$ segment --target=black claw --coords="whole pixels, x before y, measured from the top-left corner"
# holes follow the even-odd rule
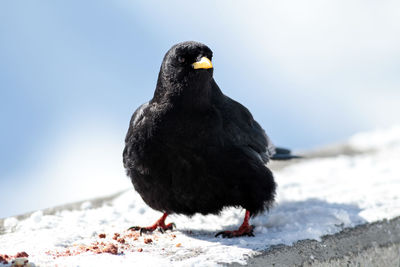
[[[214,236],[217,237],[220,235],[223,237],[221,238],[230,238],[242,236],[246,236],[253,237],[255,236],[253,232],[254,226],[252,226],[250,231],[246,233],[244,233],[241,235],[234,235],[234,233],[230,231],[223,231],[219,232]]]
[[[128,230],[135,231],[139,231],[141,237],[142,233],[152,232],[152,230],[138,226],[133,226],[129,228],[128,229]]]
[[[222,238],[225,238],[230,236],[231,234],[231,233],[224,231],[220,231],[222,232],[219,232],[214,236],[217,237],[220,235],[222,235]]]
[[[233,237],[233,233],[232,232],[228,232],[223,234],[223,238],[232,238]]]
[[[137,226],[133,226],[129,228],[128,229],[128,230],[133,231],[139,231],[140,235],[140,237],[143,233],[147,233],[155,231],[154,230],[150,228]],[[157,227],[157,230],[162,233],[165,233],[166,230],[171,230],[171,231],[176,227],[175,223],[170,223],[172,224],[168,227],[167,228]]]
[[[140,228],[140,232],[139,233],[141,237],[143,233],[146,233],[151,232],[153,231],[147,228]]]
[[[136,231],[141,229],[141,227],[137,226],[133,226],[127,229],[129,230],[127,231],[131,230],[132,231]]]

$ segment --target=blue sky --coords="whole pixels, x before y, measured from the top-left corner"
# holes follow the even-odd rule
[[[344,140],[353,133],[398,124],[400,92],[400,5],[395,1],[314,1],[144,1],[140,3],[136,1],[1,1],[0,6],[0,117],[1,121],[0,142],[0,187],[4,193],[0,196],[0,208],[0,218],[71,201],[104,195],[129,186],[129,181],[124,177],[121,161],[123,141],[130,117],[137,106],[151,98],[163,55],[175,43],[187,40],[202,41],[214,51],[214,77],[224,93],[246,105],[277,145],[298,149],[307,149]],[[15,195],[24,195],[21,201],[15,200]]]

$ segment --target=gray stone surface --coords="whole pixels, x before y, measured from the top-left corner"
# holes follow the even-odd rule
[[[349,266],[400,266],[400,216],[391,220],[385,220],[373,223],[345,229],[339,233],[322,237],[321,241],[311,240],[304,240],[296,242],[293,246],[286,246],[284,245],[272,247],[255,257],[248,260],[248,266]],[[238,264],[232,264],[228,266],[241,266]]]

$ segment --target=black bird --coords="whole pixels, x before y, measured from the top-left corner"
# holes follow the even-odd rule
[[[218,214],[223,208],[228,206],[243,207],[246,211],[244,222],[238,230],[219,232],[224,237],[253,236],[253,226],[249,224],[249,219],[270,207],[274,200],[276,186],[272,173],[265,165],[271,158],[286,159],[293,157],[288,150],[280,149],[278,153],[261,127],[253,118],[247,108],[223,94],[213,78],[212,51],[206,45],[191,41],[176,44],[166,53],[161,66],[155,91],[152,99],[138,108],[132,116],[125,141],[126,146],[123,152],[123,163],[136,191],[140,194],[146,204],[164,214],[154,225],[147,227],[131,227],[131,229],[147,232],[157,229],[163,230],[172,229],[173,224],[165,224],[166,215],[174,213],[190,216],[197,213],[206,214]]]

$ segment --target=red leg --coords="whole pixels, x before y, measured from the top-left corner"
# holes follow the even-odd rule
[[[165,220],[168,215],[167,213],[164,213],[160,219],[156,221],[153,225],[146,227],[134,226],[129,228],[128,230],[140,230],[140,234],[148,232],[152,232],[157,229],[161,231],[161,232],[165,232],[167,230],[172,230],[175,225],[174,223],[165,224]]]
[[[254,226],[249,224],[250,214],[250,212],[246,210],[245,217],[243,222],[239,229],[235,231],[225,231],[219,232],[214,236],[216,237],[220,235],[222,235],[223,238],[228,238],[244,236],[254,236],[253,232]]]

